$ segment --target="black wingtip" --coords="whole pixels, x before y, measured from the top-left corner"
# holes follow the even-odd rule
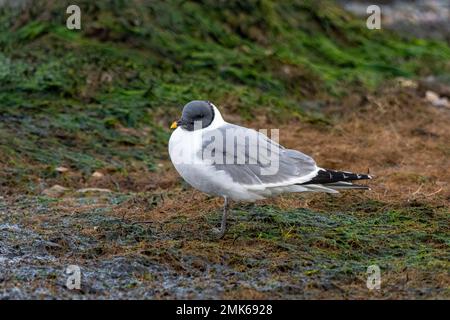
[[[350,172],[324,169],[320,169],[315,177],[314,177],[309,181],[302,183],[303,185],[310,184],[325,184],[330,183],[350,181],[363,180],[372,179],[373,177],[368,174],[358,174]]]

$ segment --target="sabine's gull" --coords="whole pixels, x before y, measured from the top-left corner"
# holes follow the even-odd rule
[[[370,175],[324,169],[317,166],[314,160],[309,156],[295,150],[285,148],[269,138],[264,134],[251,129],[228,123],[223,118],[217,107],[208,101],[196,100],[190,102],[184,106],[180,120],[174,122],[171,126],[174,130],[169,141],[169,155],[177,171],[186,182],[195,188],[207,194],[224,197],[224,202],[221,229],[217,231],[219,238],[223,237],[226,231],[226,223],[228,208],[228,200],[243,201],[254,201],[287,192],[320,192],[335,193],[341,189],[369,189],[368,186],[352,184],[353,180],[371,179]]]

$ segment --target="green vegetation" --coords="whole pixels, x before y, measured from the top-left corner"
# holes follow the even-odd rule
[[[121,216],[120,211],[132,201],[134,210],[142,210],[156,194],[141,193],[137,194],[112,194],[102,197],[88,197],[65,199],[36,198],[4,203],[0,200],[0,209],[7,213],[0,233],[5,249],[21,242],[21,251],[40,256],[39,260],[29,263],[15,262],[14,267],[17,281],[33,283],[40,291],[27,291],[31,296],[16,295],[12,297],[115,298],[131,297],[140,299],[160,297],[217,298],[224,297],[309,298],[334,297],[369,298],[394,298],[415,297],[444,298],[449,296],[445,278],[449,268],[448,212],[441,207],[418,202],[396,205],[362,199],[353,203],[354,207],[343,212],[326,196],[319,197],[326,210],[295,209],[283,210],[273,205],[248,205],[235,207],[230,222],[230,228],[226,241],[218,241],[210,231],[211,226],[220,224],[218,212],[202,211],[200,203],[197,208],[202,214],[194,216],[180,211],[175,215],[149,221]],[[82,265],[83,271],[82,292],[67,290],[61,284],[66,276],[60,271],[70,264]],[[375,264],[381,268],[382,290],[370,292],[366,289],[367,267]],[[6,226],[17,225],[21,228],[8,235]],[[77,214],[65,214],[68,206]],[[10,279],[6,278],[0,286],[8,284]],[[259,296],[253,296],[248,290],[258,292]],[[34,214],[24,215],[23,210]],[[41,262],[46,260],[44,269]]]
[[[448,43],[399,35],[386,30],[366,30],[365,21],[349,14],[330,1],[275,0],[227,1],[136,0],[76,1],[82,12],[82,30],[68,30],[65,26],[68,1],[34,1],[23,9],[0,7],[0,47],[0,265],[8,266],[0,276],[0,298],[117,298],[121,299],[210,298],[449,298],[449,170],[449,110],[427,103],[419,80],[429,75],[447,81],[450,73],[450,47]],[[219,242],[210,230],[220,223],[220,201],[193,190],[179,178],[167,158],[168,127],[187,101],[206,98],[220,106],[227,118],[254,126],[279,127],[283,132],[283,144],[312,155],[322,166],[346,170],[370,171],[375,177],[368,192],[344,192],[338,198],[322,194],[286,195],[253,204],[233,204],[229,232]],[[83,273],[82,291],[66,290],[64,269],[71,264],[81,265]],[[382,290],[368,291],[366,270],[371,263],[381,266]],[[400,76],[412,81],[397,81]]]
[[[290,2],[262,1],[232,2],[136,1],[78,1],[82,12],[82,31],[68,30],[65,26],[67,2],[35,1],[23,10],[0,8],[0,29],[9,31],[0,33],[0,161],[3,165],[0,184],[11,186],[26,186],[32,192],[34,178],[51,178],[57,165],[65,165],[88,175],[100,167],[125,174],[132,169],[155,170],[157,161],[166,157],[167,125],[178,113],[182,105],[191,99],[208,99],[223,107],[226,113],[236,113],[245,118],[261,113],[269,114],[274,121],[283,121],[297,117],[309,121],[324,121],[321,115],[307,113],[302,106],[304,101],[341,96],[353,90],[370,90],[387,79],[399,76],[408,77],[429,74],[440,75],[449,71],[450,48],[444,43],[419,39],[403,39],[386,31],[370,31],[365,28],[364,21],[353,17],[327,1],[294,1]]]

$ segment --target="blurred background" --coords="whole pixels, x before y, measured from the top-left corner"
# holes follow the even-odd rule
[[[143,0],[79,1],[0,0],[0,252],[12,268],[0,278],[1,297],[20,298],[41,297],[190,298],[360,298],[449,297],[448,258],[449,235],[450,81],[450,2],[445,0],[415,1],[280,1],[262,0],[240,1],[147,1]],[[218,201],[195,191],[182,182],[168,160],[169,123],[178,118],[183,105],[194,99],[210,100],[220,108],[226,120],[255,128],[280,128],[280,142],[287,147],[298,149],[313,156],[321,167],[374,173],[373,192],[346,194],[337,199],[313,194],[306,200],[295,195],[279,197],[256,206],[238,205],[230,237],[222,245],[207,237],[208,230],[217,222]],[[81,293],[65,290],[60,270],[69,262],[85,267],[85,289]],[[380,263],[389,280],[381,292],[369,292],[365,286],[365,270],[369,263]],[[368,4],[378,4],[381,9],[381,30],[369,30],[366,26]],[[81,10],[81,30],[69,30],[66,25],[68,5],[77,4]]]

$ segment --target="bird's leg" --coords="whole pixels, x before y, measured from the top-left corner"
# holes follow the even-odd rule
[[[222,217],[221,226],[220,230],[217,230],[217,236],[219,239],[223,238],[226,232],[226,224],[228,209],[228,200],[226,196],[224,196],[224,202],[223,213]]]

